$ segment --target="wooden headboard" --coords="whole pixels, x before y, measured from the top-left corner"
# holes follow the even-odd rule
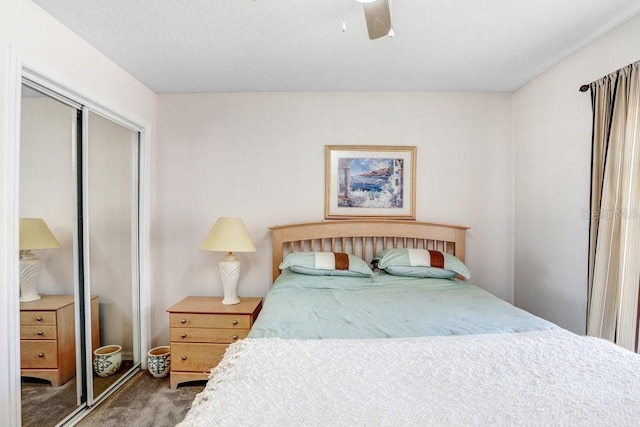
[[[310,251],[342,252],[358,256],[369,262],[378,251],[390,248],[412,248],[437,250],[453,254],[463,262],[465,258],[465,232],[469,227],[418,222],[409,220],[355,219],[316,222],[269,227],[272,232],[273,281],[280,275],[279,265],[288,254],[293,252]]]

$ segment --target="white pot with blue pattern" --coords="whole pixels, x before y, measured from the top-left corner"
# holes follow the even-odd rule
[[[171,362],[170,357],[170,346],[158,346],[160,347],[155,347],[148,351],[147,360],[147,367],[149,372],[153,377],[158,378],[166,377],[170,370],[170,366]]]
[[[120,369],[122,362],[122,347],[119,345],[109,345],[97,348],[94,352],[94,372],[101,377],[107,377],[116,373]]]

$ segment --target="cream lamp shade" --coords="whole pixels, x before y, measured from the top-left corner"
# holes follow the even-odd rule
[[[241,268],[241,262],[234,256],[233,252],[255,252],[256,249],[251,239],[243,222],[240,218],[226,217],[220,217],[214,224],[209,233],[200,247],[201,250],[225,252],[227,253],[224,258],[220,261],[219,265],[224,295],[222,303],[226,305],[238,304],[240,300],[238,296],[238,285]]]
[[[30,251],[32,250],[60,248],[60,244],[48,227],[43,219],[39,218],[20,218],[20,302],[28,302],[37,300],[41,298],[37,288],[40,273],[41,261]]]

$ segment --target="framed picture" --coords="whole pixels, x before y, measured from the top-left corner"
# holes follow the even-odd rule
[[[325,219],[341,219],[357,217],[378,217],[398,219],[415,219],[415,165],[416,147],[408,146],[325,146]]]

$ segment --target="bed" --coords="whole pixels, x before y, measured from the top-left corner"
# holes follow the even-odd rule
[[[248,337],[230,346],[221,363],[213,370],[204,391],[198,395],[181,426],[234,425],[307,425],[311,426],[406,425],[638,425],[640,418],[640,357],[603,340],[576,335],[497,298],[471,283],[465,263],[465,227],[396,220],[365,219],[311,223],[272,227],[274,285],[264,300],[263,308]]]

